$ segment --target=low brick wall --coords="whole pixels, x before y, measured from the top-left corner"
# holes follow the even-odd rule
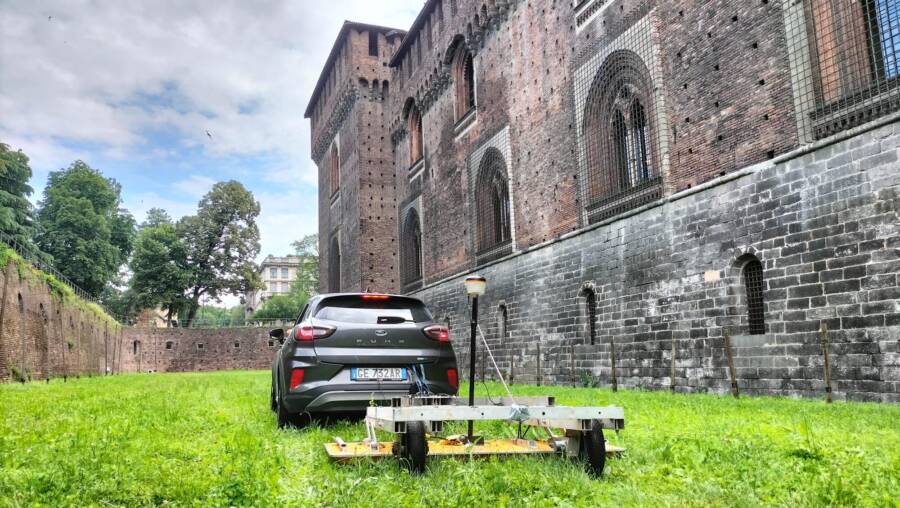
[[[120,372],[170,372],[242,369],[269,369],[280,344],[271,340],[268,336],[269,328],[175,328],[171,329],[157,328],[126,328],[122,336]]]

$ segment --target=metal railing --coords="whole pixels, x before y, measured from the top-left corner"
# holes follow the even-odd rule
[[[67,277],[45,260],[46,254],[40,253],[37,249],[30,245],[24,245],[18,242],[12,237],[0,231],[0,242],[11,248],[21,257],[27,262],[36,268],[52,276],[71,289],[76,296],[85,301],[97,304],[110,316],[120,321],[119,316],[114,315],[106,306],[101,303],[100,299],[84,290],[74,283]]]

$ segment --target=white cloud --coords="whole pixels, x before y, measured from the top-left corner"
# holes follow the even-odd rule
[[[37,175],[33,184],[40,193],[47,172],[67,165],[74,159],[138,160],[159,159],[188,177],[171,184],[169,188],[192,200],[177,200],[161,189],[129,188],[125,175],[107,174],[123,182],[123,199],[140,221],[151,206],[163,206],[175,217],[195,211],[196,201],[214,180],[232,177],[192,171],[185,159],[188,151],[213,161],[236,156],[271,155],[272,167],[254,168],[264,174],[248,174],[242,183],[267,182],[276,184],[281,192],[257,196],[264,208],[260,221],[265,252],[283,252],[292,239],[316,230],[317,210],[308,184],[316,184],[315,167],[309,159],[309,125],[302,113],[343,19],[408,28],[422,3],[415,0],[351,0],[332,2],[301,0],[250,1],[246,0],[124,2],[116,0],[50,0],[0,3],[0,139],[27,152]],[[166,144],[154,136],[167,136]]]

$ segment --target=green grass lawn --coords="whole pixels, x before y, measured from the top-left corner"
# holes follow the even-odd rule
[[[561,405],[620,405],[625,408],[626,430],[608,439],[629,449],[623,457],[608,461],[604,478],[590,479],[581,466],[557,457],[534,457],[499,460],[431,460],[427,475],[416,477],[399,468],[394,460],[341,465],[330,462],[321,445],[335,436],[360,440],[365,434],[362,423],[343,423],[324,428],[278,431],[268,405],[269,376],[267,372],[130,375],[0,386],[0,506],[39,505],[183,505],[394,506],[403,505],[458,506],[739,505],[843,505],[898,506],[900,489],[900,406],[761,398],[741,398],[651,392],[521,386],[514,387],[517,394],[553,394]],[[495,423],[485,430],[494,435],[512,435],[512,427]],[[496,396],[502,388],[491,384],[490,391]]]

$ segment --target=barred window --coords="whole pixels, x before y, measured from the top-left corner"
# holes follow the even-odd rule
[[[587,335],[585,339],[586,344],[594,345],[596,342],[596,332],[597,310],[596,293],[592,288],[588,287],[583,290],[585,310],[586,328]]]
[[[900,3],[895,0],[806,0],[805,5],[806,29],[809,40],[816,107],[811,113],[816,139],[821,138],[900,109],[900,78]]]
[[[456,109],[456,119],[459,120],[466,116],[470,111],[476,107],[474,69],[473,57],[464,44],[460,41],[457,47],[453,65],[453,76],[455,87]]]
[[[405,289],[412,289],[410,286],[422,280],[422,266],[421,229],[418,214],[415,209],[411,209],[406,215],[402,223],[401,242],[401,281]]]
[[[585,107],[584,126],[588,178],[587,187],[589,220],[595,222],[661,197],[661,181],[656,144],[652,97],[653,89],[649,73],[639,55],[627,50],[617,50],[607,57],[593,81]]]
[[[333,195],[337,193],[340,187],[340,156],[336,141],[332,146],[330,156],[330,194]]]
[[[328,276],[329,274],[328,286],[330,292],[339,292],[341,289],[341,254],[338,236],[334,236],[330,243],[329,253]]]
[[[378,33],[374,31],[370,31],[368,35],[369,36],[368,51],[370,56],[378,56]]]
[[[760,335],[765,333],[763,290],[764,292],[763,272],[762,263],[754,257],[745,263],[743,270],[743,279],[746,297],[748,326],[748,333],[751,335]]]
[[[500,255],[506,254],[506,249],[495,252],[499,248],[511,246],[511,224],[509,194],[506,171],[506,165],[502,154],[495,148],[490,148],[483,155],[475,187],[477,252],[480,256],[488,251],[493,251]]]
[[[410,164],[413,165],[423,158],[423,130],[421,114],[418,107],[412,98],[408,98],[406,108],[407,126],[409,135]]]

